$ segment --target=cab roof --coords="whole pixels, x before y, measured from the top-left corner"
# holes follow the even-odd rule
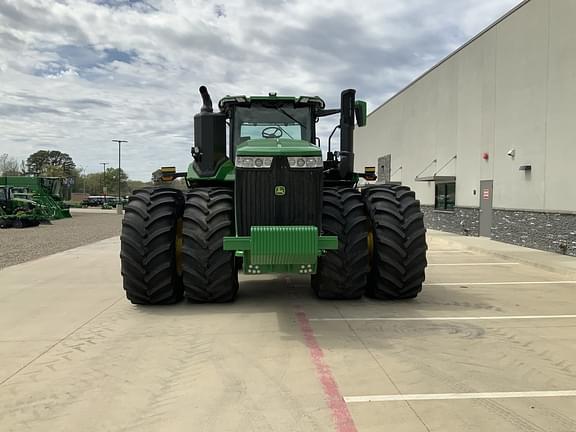
[[[249,107],[254,103],[276,103],[280,104],[291,103],[296,107],[311,106],[317,109],[322,109],[325,107],[325,103],[319,96],[279,96],[275,93],[271,93],[267,96],[248,96],[244,95],[232,96],[226,96],[221,99],[218,104],[221,111],[224,111],[233,106],[238,106]]]

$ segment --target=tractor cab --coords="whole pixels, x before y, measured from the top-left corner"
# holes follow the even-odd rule
[[[62,201],[70,199],[71,189],[68,183],[68,179],[60,177],[41,177],[41,183],[42,187],[46,193],[50,194],[55,200]]]
[[[203,102],[202,110],[194,118],[194,145],[192,149],[193,161],[186,176],[189,181],[200,180],[204,183],[211,178],[217,181],[234,181],[233,169],[252,168],[271,168],[274,157],[286,157],[291,168],[323,168],[322,175],[327,182],[353,184],[358,180],[354,173],[353,133],[355,125],[362,126],[366,125],[366,102],[355,100],[355,90],[350,89],[342,92],[340,109],[325,109],[325,102],[318,96],[278,96],[275,92],[265,96],[225,96],[218,104],[219,112],[214,112],[212,101],[205,86],[201,86],[200,91]],[[340,113],[340,121],[334,130],[340,129],[340,152],[332,152],[329,144],[327,161],[323,161],[316,125],[319,118]]]
[[[230,119],[229,138],[229,153],[234,158],[236,169],[253,168],[271,169],[275,155],[279,161],[282,155],[287,157],[288,165],[292,168],[322,168],[322,149],[317,145],[316,130],[316,112],[324,107],[324,102],[318,97],[279,97],[272,93],[267,97],[252,97],[240,96],[223,98],[219,104],[220,110]]]
[[[318,110],[324,108],[324,101],[317,97],[280,97],[271,92],[268,97],[253,96],[249,97],[243,96],[225,97],[219,101],[219,109],[231,119],[230,138],[233,148],[237,148],[248,141],[265,139],[297,141],[305,141],[309,143],[315,143],[315,115]]]
[[[5,211],[10,212],[17,208],[30,208],[33,206],[34,202],[21,194],[16,190],[18,189],[8,186],[0,186],[0,207]]]

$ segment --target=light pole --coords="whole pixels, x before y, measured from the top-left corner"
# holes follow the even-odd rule
[[[119,140],[115,139],[111,141],[118,143],[118,174],[117,172],[118,178],[118,196],[117,209],[117,213],[121,213],[122,211],[123,203],[122,205],[121,194],[121,145],[122,143],[126,143],[129,141],[125,140]]]
[[[102,179],[103,185],[104,200],[104,204],[105,206],[107,202],[106,198],[107,194],[106,179],[106,165],[110,164],[108,163],[104,162],[99,164],[103,165],[103,181]]]
[[[80,172],[83,178],[83,193],[85,196],[86,192],[86,171],[85,167],[80,167]]]

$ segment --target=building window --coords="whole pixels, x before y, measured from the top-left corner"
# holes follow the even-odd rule
[[[435,209],[440,210],[454,210],[455,204],[455,181],[450,183],[436,183],[435,188]]]

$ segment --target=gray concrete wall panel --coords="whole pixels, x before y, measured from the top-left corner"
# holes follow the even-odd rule
[[[479,182],[494,179],[494,207],[545,211],[576,212],[576,188],[572,187],[576,160],[576,33],[573,29],[576,18],[576,1],[531,0],[425,75],[370,115],[367,128],[357,130],[357,169],[376,164],[378,157],[390,153],[394,181],[400,181],[413,188],[424,205],[434,205],[434,183],[414,182],[415,176],[433,160],[438,160],[423,175],[431,175],[455,154],[459,157],[439,174],[457,176],[456,207],[476,207],[479,203]],[[519,170],[521,165],[531,165],[532,169],[528,174]],[[511,159],[506,152],[515,148],[516,155]],[[488,161],[482,159],[483,152],[489,155]]]
[[[545,189],[546,109],[548,26],[548,0],[537,0],[529,3],[508,18],[503,25],[497,27],[496,99],[494,197],[494,207],[529,209],[543,209]],[[529,174],[519,171],[519,165],[531,164],[533,170]],[[507,151],[513,148],[517,151],[513,159],[507,156]]]
[[[548,93],[546,173],[546,193],[545,208],[551,210],[576,210],[576,189],[575,185],[576,161],[576,33],[575,29],[576,15],[576,1],[550,1],[550,8],[551,24],[550,29],[550,43]]]

